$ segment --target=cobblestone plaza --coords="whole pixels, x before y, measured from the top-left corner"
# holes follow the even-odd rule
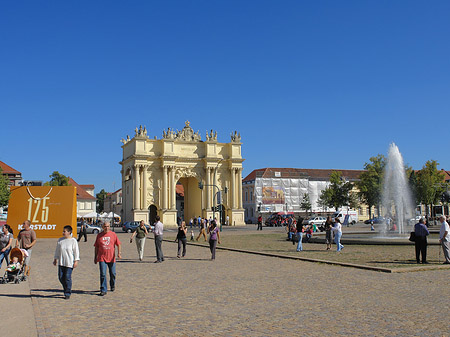
[[[135,245],[128,242],[129,234],[118,234],[123,244],[123,259],[117,263],[117,290],[99,298],[99,267],[93,263],[93,236],[88,236],[88,243],[80,242],[81,262],[73,274],[73,296],[64,301],[56,270],[52,263],[56,239],[40,239],[33,250],[31,279],[18,285],[12,284],[0,285],[0,301],[2,308],[11,308],[5,314],[11,321],[6,328],[7,336],[101,336],[105,335],[140,336],[292,336],[296,335],[315,336],[351,335],[364,336],[448,336],[450,332],[448,322],[449,304],[445,289],[448,284],[449,270],[437,270],[390,274],[343,267],[219,250],[215,261],[211,262],[208,248],[189,245],[186,258],[176,259],[176,243],[165,241],[162,246],[167,260],[160,264],[154,264],[155,256],[153,240],[147,239],[144,261],[139,263]],[[21,316],[24,322],[14,326],[12,318]]]

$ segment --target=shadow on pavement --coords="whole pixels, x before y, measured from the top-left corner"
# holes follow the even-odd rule
[[[0,294],[0,297],[6,297],[23,298],[31,298],[31,295],[23,294]]]
[[[33,292],[42,292],[53,293],[57,293],[58,294],[47,295],[43,295],[31,293],[31,297],[55,298],[62,297],[63,297],[63,290],[61,289],[30,289],[32,293]],[[93,291],[77,290],[72,290],[72,294],[93,295],[98,295],[99,291],[97,290]]]

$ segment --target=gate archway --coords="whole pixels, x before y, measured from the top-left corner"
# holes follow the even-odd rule
[[[148,209],[149,211],[149,224],[153,225],[156,221],[157,211],[157,207],[153,204],[151,205],[150,205]]]

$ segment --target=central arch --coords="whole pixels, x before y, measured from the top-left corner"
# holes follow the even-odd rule
[[[184,205],[183,212],[181,212],[181,216],[187,223],[190,218],[194,218],[202,215],[202,204],[201,202],[202,198],[201,191],[198,187],[199,181],[194,177],[182,177],[177,182],[183,186],[184,198]]]

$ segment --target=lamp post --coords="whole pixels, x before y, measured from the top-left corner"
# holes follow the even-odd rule
[[[115,220],[114,215],[115,217],[115,211],[116,201],[112,201],[112,226],[114,230],[115,224]],[[112,195],[111,196],[112,198]]]

